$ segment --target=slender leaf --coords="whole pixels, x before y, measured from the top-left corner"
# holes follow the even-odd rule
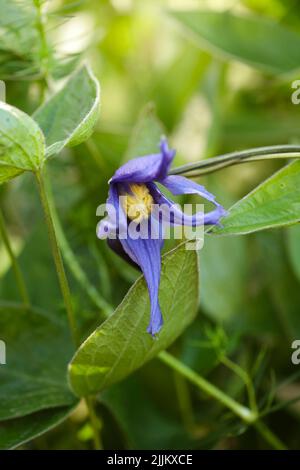
[[[295,161],[282,169],[276,173],[235,204],[230,210],[228,216],[222,219],[222,225],[213,229],[212,233],[228,235],[235,235],[251,233],[261,230],[289,225],[300,221],[300,161]]]
[[[300,66],[300,35],[287,29],[274,21],[266,18],[241,15],[235,15],[227,11],[223,12],[219,12],[195,10],[187,11],[172,11],[171,15],[177,19],[190,32],[192,32],[196,40],[199,41],[202,48],[214,51],[226,57],[232,58],[245,63],[253,67],[269,73],[280,74],[298,70]]]
[[[72,146],[77,145],[89,138],[92,133],[98,117],[100,100],[100,87],[98,82],[89,68],[85,65],[73,74],[62,89],[55,94],[32,115],[42,129],[45,135],[47,148],[46,155],[48,156],[59,153],[66,146]]]
[[[69,375],[71,386],[77,395],[86,395],[96,393],[121,380],[135,370],[154,357],[162,350],[168,347],[177,338],[196,315],[198,300],[198,272],[197,255],[195,251],[186,249],[185,245],[181,245],[164,256],[162,266],[162,276],[160,290],[160,301],[165,323],[157,339],[153,339],[146,331],[149,320],[149,303],[147,287],[143,277],[136,282],[113,315],[97,329],[92,334],[79,349],[75,355],[69,367]]]

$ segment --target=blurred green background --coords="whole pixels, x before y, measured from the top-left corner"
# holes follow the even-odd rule
[[[207,158],[230,151],[264,145],[300,143],[299,121],[300,108],[291,103],[291,83],[300,77],[300,72],[278,73],[236,59],[207,41],[198,42],[168,11],[175,9],[199,8],[269,18],[276,37],[278,25],[300,35],[300,16],[299,1],[287,0],[202,1],[176,0],[104,0],[70,2],[47,1],[46,29],[49,42],[64,67],[71,67],[84,58],[90,63],[101,84],[101,115],[95,132],[88,142],[72,150],[66,150],[48,166],[54,187],[53,196],[68,240],[89,278],[111,307],[118,305],[139,274],[108,249],[105,242],[96,239],[96,207],[107,199],[107,180],[126,158],[127,149],[138,122],[154,112],[177,151],[175,165]],[[233,238],[209,237],[200,253],[201,273],[201,292],[198,318],[171,349],[187,364],[238,400],[243,401],[246,395],[245,387],[234,366],[238,364],[251,379],[255,388],[259,407],[265,410],[268,425],[291,448],[300,448],[299,418],[300,368],[291,363],[291,342],[300,337],[300,229],[296,227]],[[255,429],[247,429],[239,420],[154,359],[132,376],[104,393],[99,403],[103,440],[106,448],[215,449],[261,449],[269,447]],[[63,308],[48,245],[34,180],[31,175],[24,175],[0,188],[1,206],[8,224],[14,249],[20,256],[33,304],[61,312]],[[236,166],[200,180],[216,196],[227,209],[284,163],[263,162]],[[41,102],[44,91],[40,78],[28,64],[4,57],[0,66],[0,77],[6,81],[7,102],[31,114]],[[93,444],[84,406],[80,406],[64,424],[23,448],[90,448]],[[75,302],[76,313],[85,337],[103,318],[67,267]],[[18,299],[5,248],[0,244],[1,299]],[[250,30],[244,32],[249,39],[253,57],[264,57],[271,45]],[[223,29],[225,46],[230,33]],[[63,72],[57,66],[55,79]],[[58,87],[52,75],[51,87]]]

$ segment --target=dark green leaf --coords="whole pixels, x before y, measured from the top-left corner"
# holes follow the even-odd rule
[[[13,449],[43,434],[59,424],[66,419],[74,407],[63,407],[49,410],[46,410],[23,417],[0,422],[0,449],[3,450]]]
[[[96,393],[112,384],[121,380],[170,345],[194,318],[197,312],[198,296],[198,272],[197,253],[193,250],[186,250],[184,243],[163,257],[160,293],[160,303],[165,323],[156,340],[151,337],[146,331],[149,320],[149,303],[148,292],[144,278],[140,278],[130,290],[114,314],[95,331],[78,350],[70,365],[69,372],[70,382],[75,393],[81,396]]]
[[[2,303],[0,307],[0,325],[1,339],[6,345],[6,365],[1,365],[0,410],[0,420],[24,416],[33,412],[52,407],[72,405],[75,399],[70,390],[66,381],[66,374],[67,364],[73,352],[71,340],[64,319],[36,309],[26,310],[18,304]]]

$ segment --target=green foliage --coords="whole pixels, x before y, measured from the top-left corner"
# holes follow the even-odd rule
[[[136,282],[112,316],[101,325],[85,342],[78,350],[70,365],[69,372],[71,385],[76,394],[80,396],[98,392],[116,382],[122,379],[149,360],[156,356],[158,352],[168,347],[181,333],[193,319],[197,311],[198,289],[198,272],[197,257],[194,250],[186,250],[185,245],[181,245],[165,256],[162,265],[162,277],[160,287],[160,303],[164,318],[164,327],[156,341],[146,333],[150,313],[147,287],[144,279],[140,279]]]
[[[288,30],[277,23],[266,18],[249,16],[235,15],[227,11],[223,12],[201,11],[180,11],[170,13],[188,29],[193,33],[195,38],[199,41],[202,48],[214,49],[223,56],[233,58],[260,70],[274,74],[278,74],[291,72],[299,70],[300,51],[300,35]]]
[[[89,68],[85,65],[73,74],[65,85],[62,90],[55,94],[35,112],[33,117],[40,126],[45,135],[47,148],[46,152],[47,158],[51,155],[59,153],[65,146],[74,146],[79,144],[88,139],[92,133],[98,117],[100,101],[100,87],[98,82]]]
[[[1,370],[0,415],[0,420],[19,417],[44,409],[73,404],[74,398],[67,386],[65,375],[66,366],[72,354],[71,340],[64,319],[35,309],[26,309],[19,305],[3,304],[1,308],[1,338],[8,345],[9,365]]]
[[[300,162],[298,161],[288,165],[257,187],[249,194],[239,201],[231,208],[227,217],[223,219],[221,226],[214,229],[213,233],[219,234],[234,235],[251,233],[260,230],[283,226],[295,223],[300,220]]]
[[[35,171],[41,167],[44,161],[45,149],[44,137],[38,125],[27,115],[23,112],[5,103],[0,102],[0,183],[7,181],[26,170],[29,171]]]

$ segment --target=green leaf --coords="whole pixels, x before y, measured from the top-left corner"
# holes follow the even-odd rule
[[[159,151],[160,140],[164,132],[163,126],[156,116],[154,110],[154,106],[150,103],[143,110],[140,115],[137,123],[132,133],[127,151],[125,160],[127,160],[141,156],[160,152]]]
[[[35,171],[43,165],[45,150],[44,137],[40,128],[31,117],[18,109],[5,103],[0,101],[0,184],[11,179],[24,171]]]
[[[287,239],[286,239],[288,251],[289,256],[291,264],[295,274],[299,280],[300,282],[300,224],[298,224],[291,227],[287,228]]]
[[[245,301],[245,296],[247,265],[246,244],[244,238],[218,237],[212,237],[206,236],[203,249],[199,253],[201,264],[201,304],[206,313],[213,319],[217,321],[227,321],[233,318],[239,312]]]
[[[1,339],[6,345],[6,364],[1,366],[0,409],[0,420],[24,416],[39,410],[66,405],[73,405],[76,400],[69,388],[66,379],[67,364],[72,356],[73,351],[72,342],[64,319],[37,309],[24,310],[23,305],[10,303],[0,303],[0,325]]]
[[[40,36],[36,25],[37,23],[36,10],[32,2],[22,2],[18,0],[0,0],[0,10],[2,13],[0,17],[0,74],[2,79],[9,77],[21,78],[25,76],[32,76],[38,74],[38,54],[40,46]]]
[[[74,146],[79,144],[88,139],[92,133],[98,117],[100,101],[100,87],[99,83],[88,66],[83,66],[71,76],[63,88],[53,96],[34,113],[33,117],[39,124],[45,135],[47,148],[46,152],[47,158],[51,155],[59,153],[65,146]]]
[[[24,417],[0,422],[0,450],[4,450],[13,449],[45,433],[58,425],[65,420],[73,409],[73,405],[72,407],[65,407],[42,411]]]
[[[136,282],[112,316],[99,327],[92,334],[79,349],[75,355],[69,367],[69,376],[71,385],[76,394],[80,396],[96,393],[121,380],[140,367],[174,342],[174,341],[194,318],[197,312],[198,296],[198,272],[197,253],[193,250],[186,250],[186,244],[182,244],[163,257],[160,291],[160,303],[165,323],[157,338],[153,339],[146,331],[149,320],[149,300],[148,291],[143,276]]]
[[[296,33],[287,29],[283,26],[274,21],[265,18],[242,15],[234,15],[227,11],[221,12],[190,10],[188,11],[172,11],[171,15],[187,28],[193,35],[203,49],[211,50],[224,56],[238,60],[258,69],[269,73],[278,74],[290,72],[298,70],[300,66],[300,36]]]
[[[282,169],[276,173],[235,204],[230,210],[228,216],[222,219],[222,225],[213,229],[211,233],[229,235],[237,235],[250,233],[265,229],[279,227],[292,224],[300,221],[300,161],[295,161]]]

